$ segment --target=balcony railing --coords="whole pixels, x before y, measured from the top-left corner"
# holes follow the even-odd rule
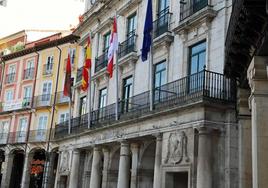
[[[102,55],[97,58],[96,57],[95,64],[95,73],[101,70],[107,66],[108,60],[108,49],[106,49]]]
[[[56,103],[58,104],[62,104],[70,102],[69,101],[69,97],[64,95],[63,92],[58,92],[56,96]]]
[[[119,48],[118,54],[118,58],[121,58],[132,52],[135,52],[136,50],[136,36],[135,31],[131,31],[133,32],[129,33],[127,38],[124,42],[120,43]]]
[[[50,64],[44,64],[43,69],[43,75],[51,75],[53,71],[53,63],[48,63]]]
[[[41,129],[37,130],[30,130],[29,135],[29,140],[27,141],[32,142],[44,142],[48,140],[49,130],[47,129]]]
[[[0,144],[7,144],[8,134],[9,133],[0,133]]]
[[[134,96],[128,99],[122,100],[119,103],[119,121],[126,119],[135,119],[145,114],[157,112],[163,109],[167,110],[167,109],[198,102],[201,102],[208,99],[211,102],[217,102],[234,103],[236,99],[236,84],[235,80],[228,78],[221,74],[205,70],[194,74],[193,74],[175,81],[156,88],[153,91],[153,111],[150,111],[150,98],[149,91]],[[115,103],[91,112],[91,129],[93,129],[115,123]],[[87,130],[88,122],[88,114],[71,119],[71,134],[76,134]],[[54,138],[59,138],[68,135],[68,121],[61,124],[56,125]]]
[[[10,132],[9,134],[8,143],[12,144],[21,143],[25,143],[26,141],[26,136],[27,134],[26,133],[28,132],[24,131],[18,131],[16,132]]]
[[[34,106],[35,108],[42,107],[48,107],[52,105],[52,97],[54,97],[50,94],[42,94],[44,95],[37,96],[35,97],[34,102]]]
[[[169,7],[166,8],[160,12],[158,14],[158,19],[154,21],[153,25],[154,31],[154,38],[156,38],[163,34],[164,33],[169,31],[169,26],[171,14],[169,11]]]
[[[16,73],[10,73],[6,75],[5,83],[8,84],[15,82],[15,77]]]
[[[27,68],[29,69],[25,69],[23,73],[23,78],[24,80],[29,79],[33,79],[34,77],[34,68]]]
[[[26,98],[22,98],[24,99],[16,101],[14,100],[15,101],[10,101],[2,103],[2,110],[0,111],[11,111],[25,109],[31,108],[31,106],[32,98],[30,97]]]
[[[82,73],[83,67],[82,67],[78,69],[77,70],[76,83],[80,82],[82,79]]]
[[[190,4],[190,7],[186,2],[185,4],[181,4],[182,6],[180,16],[180,21],[184,20],[185,19],[202,9],[208,6],[208,0],[200,0],[200,1]]]

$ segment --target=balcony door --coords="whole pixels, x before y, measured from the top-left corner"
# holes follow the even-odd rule
[[[27,122],[27,118],[22,118],[19,120],[19,124],[17,138],[17,142],[25,142],[26,134]]]
[[[106,106],[107,102],[107,88],[104,88],[100,90],[99,93],[99,118],[104,117],[105,115],[105,111],[104,107]]]
[[[32,92],[32,86],[27,86],[25,87],[24,88],[24,93],[22,105],[24,107],[29,107],[31,102]]]
[[[44,82],[43,85],[42,91],[41,102],[45,104],[48,104],[49,105],[51,97],[52,89],[52,82]]]
[[[85,96],[83,97],[81,97],[80,100],[80,111],[79,113],[81,118],[80,119],[81,122],[86,122],[88,120],[86,116],[85,115],[87,112],[87,97]]]
[[[167,9],[168,9],[169,5],[169,0],[158,0],[158,17],[159,17],[163,16]]]
[[[45,66],[45,70],[47,74],[51,74],[52,73],[53,65],[54,57],[52,56],[48,56],[47,58],[47,62]]]
[[[155,65],[154,70],[154,86],[155,90],[154,94],[154,98],[156,102],[160,102],[160,101],[165,95],[165,90],[162,86],[166,84],[166,62],[164,61]]]
[[[131,109],[131,99],[133,87],[133,77],[132,76],[125,78],[123,81],[123,88],[122,105],[122,113],[130,111],[129,110],[130,107]]]
[[[204,78],[204,73],[203,71],[205,67],[206,57],[206,42],[204,41],[202,42],[197,44],[191,47],[190,48],[190,56],[189,75],[189,92],[197,92],[201,90],[202,90],[203,86]]]
[[[37,130],[36,135],[36,139],[42,141],[46,140],[45,139],[46,134],[44,133],[46,133],[46,129],[48,120],[48,116],[40,116],[39,118]]]
[[[134,50],[135,39],[136,25],[136,13],[135,13],[133,14],[127,18],[127,27],[126,40],[127,38],[126,43],[126,50],[125,48],[126,54]]]
[[[208,0],[193,0],[193,11],[194,13],[200,10],[206,6],[207,6],[208,2]]]
[[[25,74],[24,78],[27,79],[33,78],[34,72],[34,60],[29,60],[28,62],[27,60]]]
[[[14,82],[15,78],[16,70],[16,65],[10,65],[8,68],[8,73],[7,82],[10,83]]]

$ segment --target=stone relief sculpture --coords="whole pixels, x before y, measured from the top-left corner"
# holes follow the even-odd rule
[[[187,139],[186,135],[184,131],[180,131],[182,132],[176,132],[170,133],[168,140],[167,147],[167,152],[166,156],[164,160],[164,163],[175,164],[177,164],[181,162],[184,156],[187,162],[189,159],[187,155]]]
[[[63,172],[69,171],[69,159],[70,155],[68,151],[63,151],[65,152],[62,152],[61,162],[60,166],[60,170],[61,174]]]

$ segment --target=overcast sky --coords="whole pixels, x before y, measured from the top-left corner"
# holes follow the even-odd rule
[[[83,14],[84,8],[84,0],[8,0],[6,7],[0,6],[0,19],[1,17],[0,26],[0,38],[25,29],[31,29],[62,30],[66,30],[70,29],[70,25],[78,25],[78,18],[80,14]]]

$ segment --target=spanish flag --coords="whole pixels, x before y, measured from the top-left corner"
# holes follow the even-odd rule
[[[70,54],[68,54],[68,57],[66,65],[65,81],[64,86],[64,90],[63,92],[64,96],[69,96],[71,99],[71,65],[70,58]]]
[[[90,35],[88,38],[88,41],[86,49],[86,56],[84,65],[82,73],[82,89],[83,91],[87,91],[89,84],[89,71],[91,71],[91,46]]]

